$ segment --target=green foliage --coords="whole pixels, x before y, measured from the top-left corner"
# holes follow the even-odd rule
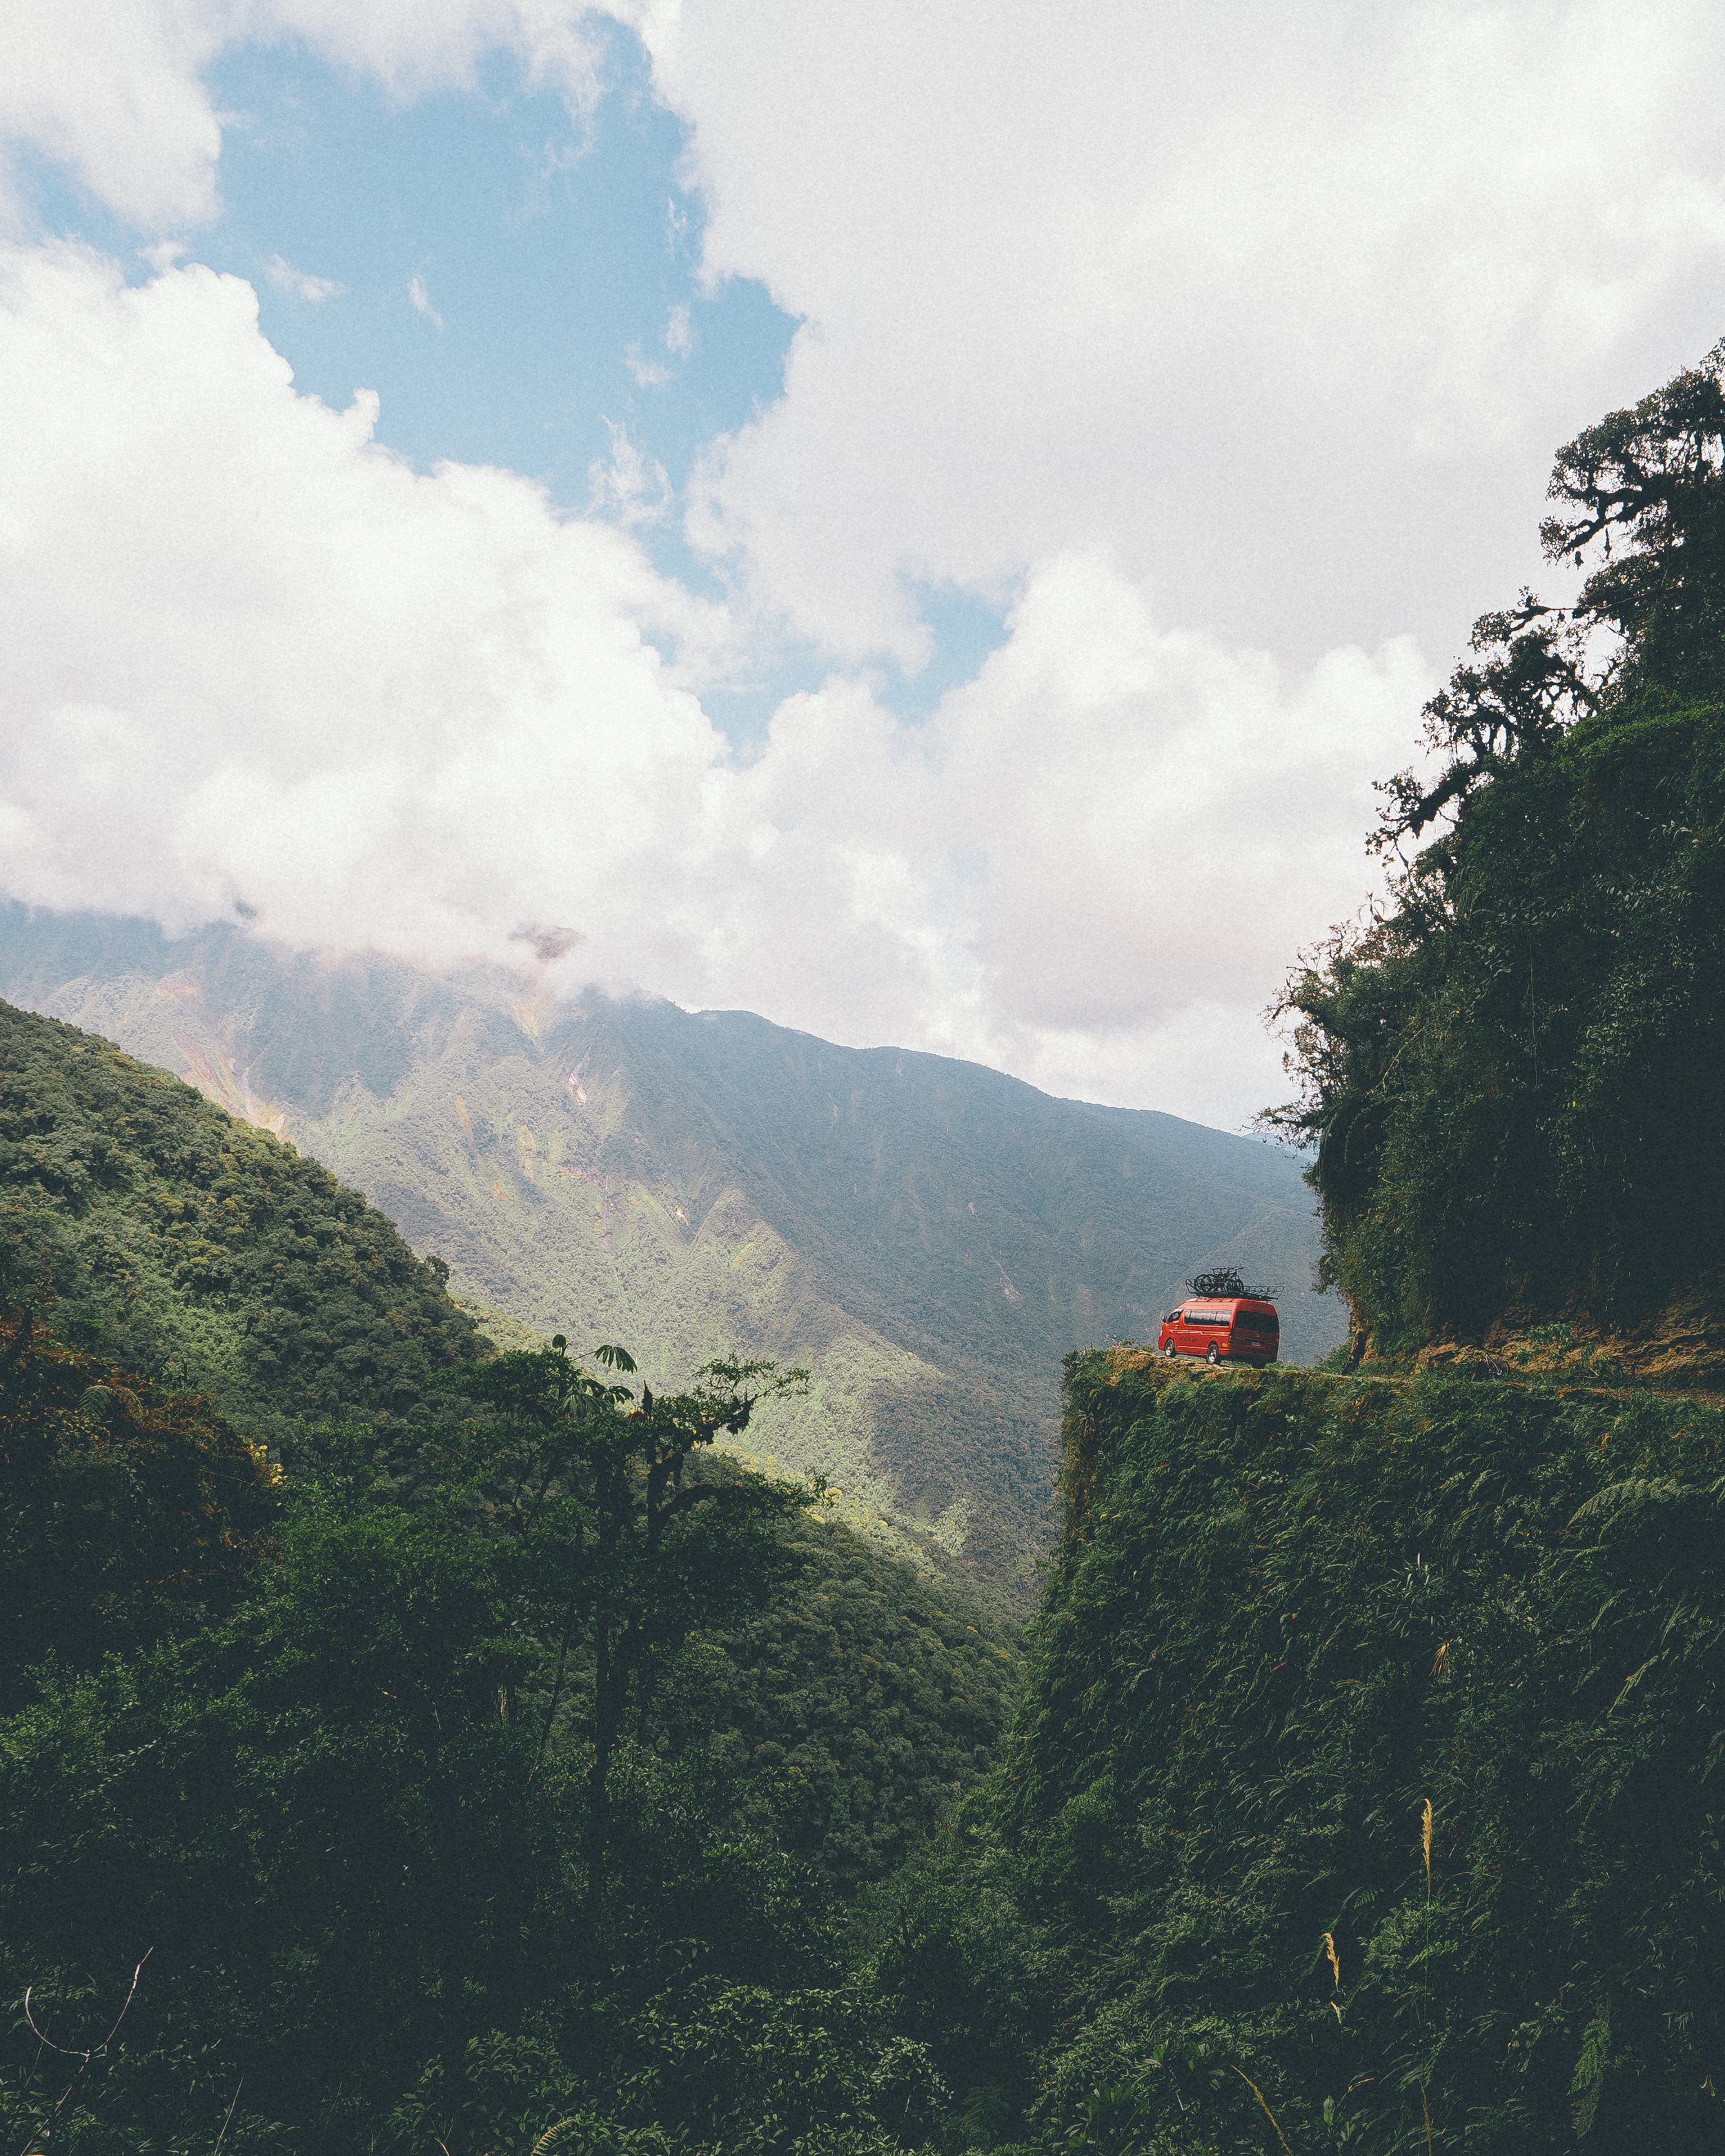
[[[1476,1334],[1507,1308],[1528,1314],[1578,1306],[1620,1326],[1642,1323],[1666,1296],[1718,1265],[1725,1171],[1716,1147],[1686,1143],[1681,1134],[1715,1128],[1725,1110],[1725,737],[1713,711],[1676,711],[1649,724],[1632,706],[1584,720],[1545,756],[1518,760],[1479,795],[1456,839],[1431,850],[1403,887],[1401,908],[1295,990],[1315,1088],[1307,1116],[1322,1141],[1315,1178],[1325,1201],[1330,1265],[1382,1352],[1405,1352],[1431,1337]]]
[[[436,1486],[445,1497],[463,1491],[480,1501],[488,1520],[512,1535],[516,1558],[559,1636],[557,1672],[543,1727],[549,1738],[572,1635],[580,1623],[590,1652],[589,1907],[603,1900],[610,1831],[609,1768],[632,1707],[643,1722],[666,1650],[696,1627],[721,1624],[768,1599],[785,1574],[784,1545],[770,1528],[802,1505],[801,1491],[712,1462],[715,1440],[743,1434],[760,1399],[796,1394],[806,1386],[807,1371],[779,1372],[771,1362],[713,1361],[702,1368],[691,1391],[670,1397],[592,1377],[568,1360],[562,1333],[545,1350],[511,1352],[446,1375],[445,1388],[490,1406],[495,1419],[478,1440],[444,1460]],[[635,1360],[622,1348],[603,1345],[596,1358],[610,1370],[636,1373]]]
[[[432,1377],[475,1353],[475,1330],[382,1215],[289,1146],[209,1105],[188,1086],[72,1028],[0,1005],[0,1284],[34,1300],[58,1331],[82,1347],[169,1384],[211,1392],[231,1420],[254,1434],[285,1418],[365,1417],[387,1432],[433,1411]]]
[[[1319,1147],[1312,1178],[1324,1206],[1327,1276],[1343,1286],[1378,1353],[1405,1353],[1433,1337],[1477,1337],[1495,1318],[1578,1311],[1625,1330],[1647,1326],[1667,1296],[1712,1279],[1725,1256],[1725,1158],[1701,1138],[1725,1112],[1725,347],[1630,412],[1613,414],[1560,454],[1544,539],[1553,559],[1606,549],[1573,609],[1552,609],[1531,598],[1478,624],[1475,653],[1427,710],[1432,744],[1446,760],[1437,778],[1391,781],[1380,843],[1393,846],[1453,817],[1398,879],[1389,909],[1363,930],[1344,932],[1286,989],[1304,1097],[1271,1117]]]
[[[0,907],[0,993],[76,1020],[290,1130],[303,1150],[372,1196],[414,1245],[449,1260],[458,1291],[543,1334],[578,1321],[576,1346],[627,1340],[656,1392],[725,1348],[811,1367],[809,1398],[757,1423],[758,1447],[797,1473],[823,1472],[844,1492],[851,1524],[937,1573],[949,1555],[1029,1615],[1058,1432],[1058,1359],[1071,1345],[1142,1336],[1194,1270],[1231,1260],[1281,1286],[1283,1355],[1304,1362],[1334,1344],[1344,1320],[1336,1298],[1309,1293],[1317,1224],[1298,1163],[1279,1149],[1160,1114],[1054,1100],[999,1073],[941,1056],[839,1048],[739,1012],[692,1014],[639,999],[552,1001],[513,973],[430,976],[391,960],[289,954],[241,931],[211,927],[170,943],[145,925]]]
[[[1067,1527],[1033,1640],[1016,1738],[984,1804],[972,1800],[920,1935],[882,1952],[881,1976],[955,2087],[1007,2086],[1014,2039],[1035,2057],[1014,2092],[1038,2145],[1167,2151],[1271,2146],[1269,2113],[1292,2148],[1425,2149],[1427,2143],[1509,2153],[1567,2147],[1581,2130],[1606,2147],[1716,2148],[1725,2060],[1725,1985],[1713,1942],[1725,1914],[1715,1768],[1725,1745],[1720,1650],[1725,1644],[1725,1413],[1646,1399],[1616,1402],[1433,1377],[1408,1383],[1285,1373],[1196,1380],[1143,1357],[1087,1355],[1069,1366]],[[990,1894],[1002,1902],[992,1951],[976,1912]]]
[[[759,1837],[808,1862],[830,1888],[847,1896],[886,1878],[927,1848],[957,1798],[991,1766],[1014,1699],[1020,1661],[1014,1635],[945,1599],[914,1573],[823,1521],[794,1521],[787,1537],[801,1568],[796,1593],[722,1637],[688,1650],[666,1688],[665,1744],[696,1762],[696,1772],[726,1791],[736,1833]]]
[[[738,1434],[769,1372],[721,1364],[680,1397],[587,1376],[558,1348],[502,1358],[461,1382],[498,1413],[459,1433],[444,1424],[380,1479],[371,1431],[326,1430],[279,1481],[197,1401],[162,1395],[54,1342],[13,1353],[3,1434],[7,1529],[36,1589],[34,1683],[0,1720],[0,1989],[32,2005],[56,2053],[21,2022],[0,2049],[0,2128],[22,2143],[64,2097],[54,2133],[95,2156],[150,2148],[203,2156],[242,2083],[224,2148],[290,2153],[424,2148],[434,2133],[458,2156],[531,2147],[561,2121],[570,2144],[635,2156],[716,2138],[762,2150],[883,2151],[932,2117],[940,2090],[917,2044],[878,2030],[869,1998],[844,1984],[834,1892],[880,1876],[983,1763],[978,1744],[1004,1717],[1003,1651],[830,1524],[803,1517],[806,1490],[769,1487],[711,1452],[716,1433]],[[69,1512],[58,1453],[87,1445],[90,1378],[131,1403],[110,1435],[142,1497],[126,1507]],[[595,1891],[589,1810],[606,1640],[615,1671],[602,1892]],[[93,2045],[147,1952],[124,2030],[87,2064],[66,2055]],[[821,1811],[809,1811],[803,1774],[823,1738],[833,1743]],[[794,1724],[802,1748],[790,1773],[761,1733]],[[804,1565],[818,1584],[806,1613],[792,1597]]]
[[[1055,2038],[1073,2028],[1072,1984],[1064,1967],[1060,1935],[1027,1903],[1017,1851],[999,1830],[998,1791],[986,1787],[957,1808],[951,1841],[937,1861],[906,1881],[895,1923],[880,1943],[870,1965],[870,1979],[894,2027],[924,2045],[956,2098],[947,2138],[956,2148],[988,2148],[1013,2138],[1010,2129],[1032,2111],[1058,2049]]]
[[[673,2156],[673,2152],[710,2150],[744,2156],[876,2156],[922,2142],[945,2093],[920,2046],[879,2034],[854,1990],[778,1990],[708,1977],[658,1993],[611,2025],[601,2040],[614,2048],[614,2069],[596,2099],[593,2075],[573,2072],[543,2030],[511,2038],[495,2033],[469,2046],[456,2089],[434,2061],[393,2111],[377,2146],[403,2156],[440,2141],[453,2150],[578,2150],[583,2156]]]
[[[649,2001],[629,2025],[629,2071],[618,2088],[618,2108],[624,2117],[666,2126],[696,2147],[757,2156],[778,2149],[887,2152],[903,2138],[913,2143],[924,2138],[942,2090],[920,2046],[875,2035],[855,1996],[835,1991],[772,1994],[763,1989],[708,1981]]]
[[[165,2118],[187,2097],[182,2070],[187,2030],[247,2081],[254,2108],[267,2118],[303,2115],[308,2081],[320,2088],[316,2112],[334,2128],[373,2080],[396,2081],[418,2061],[518,2010],[529,1926],[555,1879],[556,1837],[531,1796],[531,1734],[509,1711],[509,1690],[534,1650],[513,1635],[506,1570],[490,1546],[420,1518],[380,1509],[339,1523],[290,1521],[232,1617],[125,1662],[44,1679],[37,1702],[0,1725],[0,1802],[8,1880],[0,1898],[9,1996],[32,1981],[55,2013],[109,1985],[148,1948],[151,1958],[121,2079],[101,2107],[112,2133]]]
[[[277,1510],[275,1476],[260,1449],[244,1443],[197,1396],[177,1395],[51,1339],[26,1312],[0,1318],[0,1713],[20,1705],[28,1691],[24,1672],[51,1656],[86,1669],[108,1652],[126,1652],[226,1612],[243,1590]]]

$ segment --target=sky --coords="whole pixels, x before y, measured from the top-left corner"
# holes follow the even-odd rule
[[[1420,713],[1481,613],[1551,579],[1536,537],[1553,453],[1586,424],[1658,385],[1725,335],[1725,137],[1714,121],[1725,15],[1684,4],[1055,5],[671,0],[13,0],[0,69],[0,891],[35,904],[149,914],[174,931],[223,918],[302,947],[386,949],[433,965],[567,943],[557,980],[757,1012],[846,1044],[907,1045],[982,1060],[1053,1091],[1239,1127],[1288,1089],[1265,1011],[1298,956],[1372,898],[1373,785],[1420,754]]]

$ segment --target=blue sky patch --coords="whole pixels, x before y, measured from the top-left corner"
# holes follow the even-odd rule
[[[607,38],[604,93],[588,121],[573,118],[557,94],[530,86],[513,57],[493,54],[475,92],[441,91],[398,105],[372,80],[339,72],[296,48],[244,47],[223,59],[208,80],[224,124],[218,221],[189,235],[187,254],[254,285],[264,334],[293,367],[296,387],[341,409],[360,388],[379,394],[377,439],[424,471],[441,459],[501,465],[543,482],[558,511],[627,516],[661,571],[706,597],[724,594],[723,572],[690,549],[682,534],[682,494],[701,451],[778,398],[794,322],[757,282],[732,279],[708,295],[698,280],[705,206],[678,178],[686,144],[683,124],[653,99],[647,56],[634,36],[614,25]],[[932,662],[910,675],[885,660],[871,672],[880,699],[905,719],[922,720],[1005,638],[1002,611],[947,588],[917,593],[937,644]],[[706,696],[709,715],[740,746],[758,742],[781,699],[824,680],[831,662],[811,646],[792,643],[762,654],[753,677]],[[39,159],[27,168],[44,228],[80,238],[147,276],[139,235]],[[608,467],[624,439],[639,460],[641,493],[632,505],[594,490],[593,469]]]

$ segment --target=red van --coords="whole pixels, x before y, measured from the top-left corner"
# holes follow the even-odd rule
[[[1202,1276],[1189,1284],[1194,1291],[1164,1317],[1157,1340],[1158,1351],[1170,1358],[1181,1355],[1203,1358],[1213,1365],[1226,1361],[1261,1367],[1279,1358],[1279,1319],[1269,1291],[1248,1287],[1234,1275]]]

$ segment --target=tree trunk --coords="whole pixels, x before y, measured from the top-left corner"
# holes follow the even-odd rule
[[[572,1609],[566,1612],[552,1693],[547,1712],[534,1771],[542,1764],[548,1745],[557,1707],[559,1702],[565,1670],[569,1635],[572,1618]]]
[[[622,1702],[619,1697],[619,1681],[626,1681],[626,1670],[622,1666],[608,1627],[602,1623],[596,1628],[594,1748],[589,1784],[588,1907],[590,1922],[597,1927],[601,1913],[608,1834],[608,1763],[620,1722]]]

